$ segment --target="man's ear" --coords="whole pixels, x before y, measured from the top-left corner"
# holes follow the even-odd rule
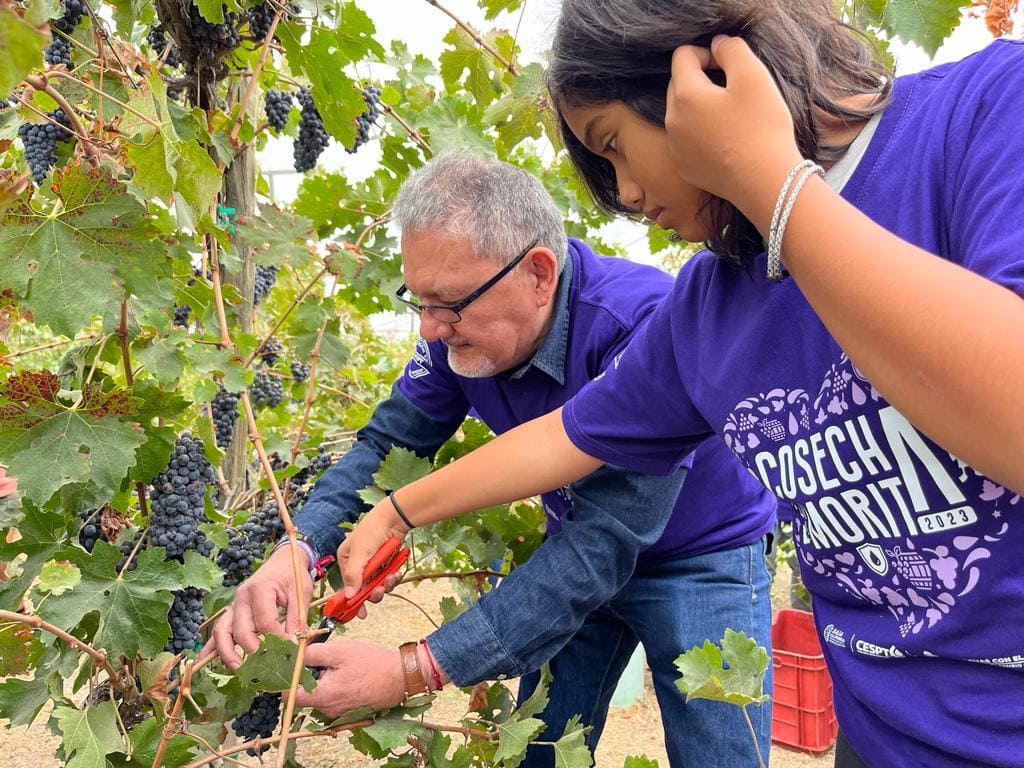
[[[530,251],[525,260],[527,269],[532,281],[531,285],[534,291],[538,307],[543,307],[552,301],[557,289],[559,273],[557,259],[554,253],[548,248],[539,245]]]

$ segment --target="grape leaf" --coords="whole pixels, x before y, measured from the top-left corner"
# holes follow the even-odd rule
[[[74,587],[81,582],[81,574],[75,566],[66,562],[51,561],[44,565],[40,572],[38,588],[41,592],[57,595],[61,594]]]
[[[274,206],[265,205],[261,207],[259,216],[238,220],[236,233],[253,249],[253,258],[257,264],[264,266],[279,265],[286,262],[296,269],[301,269],[307,265],[313,256],[308,241],[315,236],[313,232],[311,223],[308,219],[285,212]]]
[[[165,90],[158,73],[154,71],[143,86],[129,93],[129,104],[134,111],[123,115],[120,127],[126,135],[132,137],[126,148],[128,158],[136,168],[132,183],[139,190],[143,198],[151,196],[167,201],[174,190],[181,194],[175,198],[181,212],[181,204],[185,205],[186,218],[180,223],[184,226],[208,216],[208,211],[221,187],[222,177],[217,165],[206,150],[191,135],[187,135],[188,117],[180,123],[186,134],[182,134],[172,117]]]
[[[160,719],[150,717],[137,725],[128,733],[132,746],[132,765],[147,768],[152,765],[162,737],[164,725]],[[196,743],[194,739],[184,733],[176,733],[170,740],[163,755],[162,765],[168,768],[177,768],[190,762],[192,758],[192,750]],[[193,730],[197,724],[189,724],[189,731]]]
[[[67,524],[60,513],[44,512],[28,501],[23,501],[24,515],[17,527],[20,538],[9,544],[4,536],[0,536],[0,562],[10,563],[21,553],[28,558],[22,563],[20,575],[6,582],[0,581],[0,609],[15,610],[20,603],[23,595],[38,575],[44,563],[48,561],[56,551],[64,546]]]
[[[971,0],[870,0],[867,4],[869,9],[880,21],[882,28],[891,35],[897,36],[905,41],[919,44],[930,56],[934,55],[943,42],[960,23],[962,10],[971,4]]]
[[[49,701],[51,694],[51,684],[55,679],[59,685],[60,678],[55,671],[47,675],[37,668],[32,680],[9,678],[0,682],[0,719],[8,720],[11,727],[30,725],[35,719],[42,707]]]
[[[0,227],[0,251],[6,257],[0,264],[0,285],[13,287],[25,309],[32,310],[36,323],[49,325],[55,332],[72,337],[95,316],[115,311],[126,290],[139,294],[153,292],[154,276],[159,275],[164,249],[151,235],[142,207],[105,168],[85,168],[73,162],[58,174],[55,186],[60,202],[48,210],[36,209],[28,191],[9,208]]]
[[[447,91],[456,92],[463,83],[463,77],[465,72],[464,85],[465,89],[472,94],[478,105],[485,107],[497,98],[500,92],[500,73],[490,53],[477,44],[475,40],[461,27],[455,26],[442,38],[451,48],[445,50],[440,56],[440,69]]]
[[[480,6],[486,10],[485,17],[488,20],[493,20],[502,12],[506,11],[510,12],[518,10],[523,4],[524,0],[480,0]]]
[[[580,715],[574,715],[567,723],[563,734],[553,745],[555,764],[555,768],[590,768],[593,764],[593,757],[585,742],[585,736],[591,730],[590,726],[585,727],[580,724]]]
[[[676,682],[677,688],[689,699],[700,698],[726,702],[741,706],[768,701],[771,697],[762,693],[763,678],[769,662],[768,652],[744,633],[727,628],[720,647],[708,640],[702,646],[696,646],[678,657],[674,663],[682,676]]]
[[[9,378],[3,387],[4,401],[10,405],[0,414],[0,456],[8,461],[10,474],[17,477],[25,497],[38,504],[44,504],[63,487],[77,483],[89,483],[97,496],[112,497],[119,491],[123,478],[135,463],[135,452],[143,442],[143,433],[136,425],[127,421],[124,415],[135,407],[127,392],[104,393],[98,390],[85,393],[75,407],[66,407],[58,398],[59,383],[53,374],[23,372]]]
[[[407,745],[408,737],[424,733],[423,727],[414,722],[408,722],[399,716],[385,716],[377,719],[373,724],[362,729],[382,750],[390,750]]]
[[[0,627],[0,677],[24,674],[28,669],[36,664],[43,653],[44,647],[32,629],[24,625],[18,624],[10,624]]]
[[[544,722],[536,718],[520,719],[514,716],[498,726],[499,739],[498,748],[494,756],[494,763],[500,762],[507,768],[516,768],[525,757],[525,753],[530,741],[538,735],[545,727]]]
[[[27,74],[39,65],[39,51],[43,48],[46,39],[44,35],[24,20],[14,13],[14,6],[4,6],[0,11],[0,94],[9,94]]]
[[[652,759],[644,755],[639,756],[627,756],[625,759],[623,768],[660,768],[657,760]]]
[[[553,678],[549,664],[545,663],[540,670],[540,677],[535,689],[528,698],[516,711],[516,716],[522,718],[532,717],[543,712],[549,703],[549,688]]]
[[[104,765],[106,755],[123,749],[124,745],[117,727],[117,717],[114,702],[107,700],[83,710],[65,706],[57,707],[53,714],[62,737],[62,746],[67,759],[65,765],[69,768],[93,768]]]
[[[386,490],[396,490],[417,480],[429,474],[431,467],[430,459],[419,457],[412,451],[400,446],[394,446],[382,462],[378,471],[372,475],[377,486]]]
[[[272,634],[266,634],[256,652],[247,654],[243,662],[236,671],[236,676],[239,683],[248,688],[260,691],[284,691],[290,689],[294,663],[297,657],[298,646],[290,641]],[[311,672],[304,668],[299,682],[306,691],[311,691],[316,684]]]
[[[145,549],[136,555],[137,567],[118,578],[118,566],[123,556],[118,550],[101,540],[97,542],[91,556],[78,550],[66,550],[67,557],[77,565],[82,575],[81,585],[63,594],[50,597],[40,605],[39,614],[46,620],[65,630],[72,631],[89,613],[99,613],[99,624],[94,639],[94,645],[107,651],[109,655],[133,658],[138,653],[149,657],[161,651],[170,635],[167,615],[173,600],[172,591],[185,585],[180,564],[165,560],[163,548]]]

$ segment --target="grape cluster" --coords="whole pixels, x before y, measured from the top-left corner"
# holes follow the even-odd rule
[[[207,557],[212,551],[212,544],[199,528],[200,523],[207,521],[203,508],[208,483],[212,484],[216,478],[213,468],[205,458],[202,440],[185,431],[178,439],[166,469],[153,482],[150,490],[151,510],[149,533],[152,546],[165,547],[168,559],[181,559],[186,551],[193,550]]]
[[[256,266],[255,270],[254,291],[254,305],[258,305],[261,301],[270,291],[275,284],[278,270],[278,266]]]
[[[288,506],[290,511],[294,512],[304,504],[311,492],[313,482],[320,474],[334,463],[335,457],[321,448],[318,454],[308,465],[287,479],[288,489]]]
[[[101,535],[99,509],[87,509],[78,513],[78,517],[82,520],[82,524],[79,530],[78,537],[79,542],[87,552],[91,553],[95,546]]]
[[[283,522],[279,516],[276,502],[271,501],[258,512],[254,514],[239,528],[230,532],[228,545],[218,554],[217,563],[224,574],[222,583],[226,587],[234,586],[241,583],[252,573],[255,562],[262,557],[267,544],[278,540],[284,533]]]
[[[281,701],[281,694],[274,692],[265,692],[256,696],[248,710],[233,721],[232,728],[239,739],[243,741],[248,741],[258,738],[268,738],[274,733],[279,721]],[[263,746],[258,751],[248,748],[247,753],[254,756],[267,750],[270,746]]]
[[[249,391],[250,396],[256,405],[271,408],[277,407],[284,400],[284,393],[283,386],[280,380],[264,371],[257,371]]]
[[[19,136],[24,144],[25,154],[34,182],[40,185],[56,162],[56,142],[67,142],[72,139],[71,122],[62,109],[59,108],[48,114],[58,125],[51,122],[39,124],[24,124],[19,127]]]
[[[291,361],[290,368],[294,381],[299,382],[303,382],[308,378],[310,371],[310,365],[306,363],[301,363],[298,361]]]
[[[183,305],[175,305],[173,312],[173,326],[187,327],[189,318],[191,311],[191,306],[187,304]]]
[[[149,44],[158,57],[162,55],[169,42],[171,42],[170,48],[164,61],[167,66],[172,67],[179,67],[182,63],[180,52],[176,44],[168,40],[162,25],[156,24],[152,26],[147,34],[147,40]]]
[[[280,353],[283,347],[280,341],[275,337],[270,337],[262,347],[260,354],[262,361],[268,366],[274,366],[280,358]]]
[[[299,135],[293,144],[293,155],[294,167],[297,172],[305,172],[315,168],[319,156],[328,145],[329,138],[312,96],[308,91],[303,90],[298,93],[297,98],[302,108],[302,113],[299,125]]]
[[[238,403],[241,396],[237,393],[232,393],[221,388],[211,403],[212,415],[214,424],[216,444],[223,449],[230,445],[233,435],[238,415]]]
[[[275,131],[280,131],[284,128],[288,121],[292,105],[292,95],[286,91],[268,90],[265,95],[265,112],[269,124]]]
[[[381,113],[380,105],[381,89],[372,85],[363,90],[363,97],[368,109],[357,118],[357,136],[354,145],[346,150],[351,155],[370,139],[370,130],[375,124]]]
[[[197,6],[193,4],[190,8],[189,27],[189,37],[199,50],[199,54],[202,59],[209,60],[218,59],[221,55],[234,49],[240,42],[240,36],[237,28],[238,20],[236,13],[228,12],[222,5],[224,22],[217,24],[207,21],[200,12]]]
[[[270,3],[264,2],[252,7],[248,11],[248,19],[251,33],[254,39],[260,41],[265,40],[268,34],[276,12]]]
[[[164,649],[176,654],[184,653],[197,648],[201,642],[199,628],[204,620],[203,605],[204,591],[194,587],[189,587],[174,592],[174,601],[168,613],[168,621],[173,634]]]
[[[70,70],[73,65],[71,57],[72,45],[68,39],[59,36],[55,36],[50,44],[45,48],[43,53],[46,64],[53,66],[62,64]]]
[[[51,22],[51,26],[62,34],[54,35],[51,42],[44,50],[44,59],[49,65],[63,64],[69,68],[72,68],[71,54],[72,46],[68,39],[81,22],[86,12],[86,8],[82,0],[65,0],[64,7],[64,14],[59,18]]]

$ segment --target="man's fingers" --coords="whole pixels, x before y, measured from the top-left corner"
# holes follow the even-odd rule
[[[260,639],[255,626],[251,612],[247,610],[236,610],[233,623],[233,644],[240,646],[247,654],[255,651],[259,648]],[[227,658],[223,653],[224,645],[218,642],[218,649],[226,662]]]
[[[304,657],[304,663],[307,666],[320,667],[334,667],[336,656],[334,649],[335,644],[326,642],[308,645]]]
[[[285,629],[280,620],[279,609],[280,604],[287,607],[292,597],[286,593],[282,595],[278,589],[271,588],[259,591],[252,599],[252,615],[256,632],[262,633],[270,633],[282,636],[287,636]]]
[[[199,658],[203,659],[216,653],[228,668],[235,668],[243,661],[235,648],[235,641],[233,635],[233,609],[228,607],[214,626],[210,638],[200,653]]]

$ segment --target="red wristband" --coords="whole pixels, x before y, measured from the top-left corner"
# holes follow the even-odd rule
[[[438,668],[426,643],[425,639],[421,639],[419,642],[424,648],[433,679],[437,686],[437,690],[441,690],[443,686]]]

